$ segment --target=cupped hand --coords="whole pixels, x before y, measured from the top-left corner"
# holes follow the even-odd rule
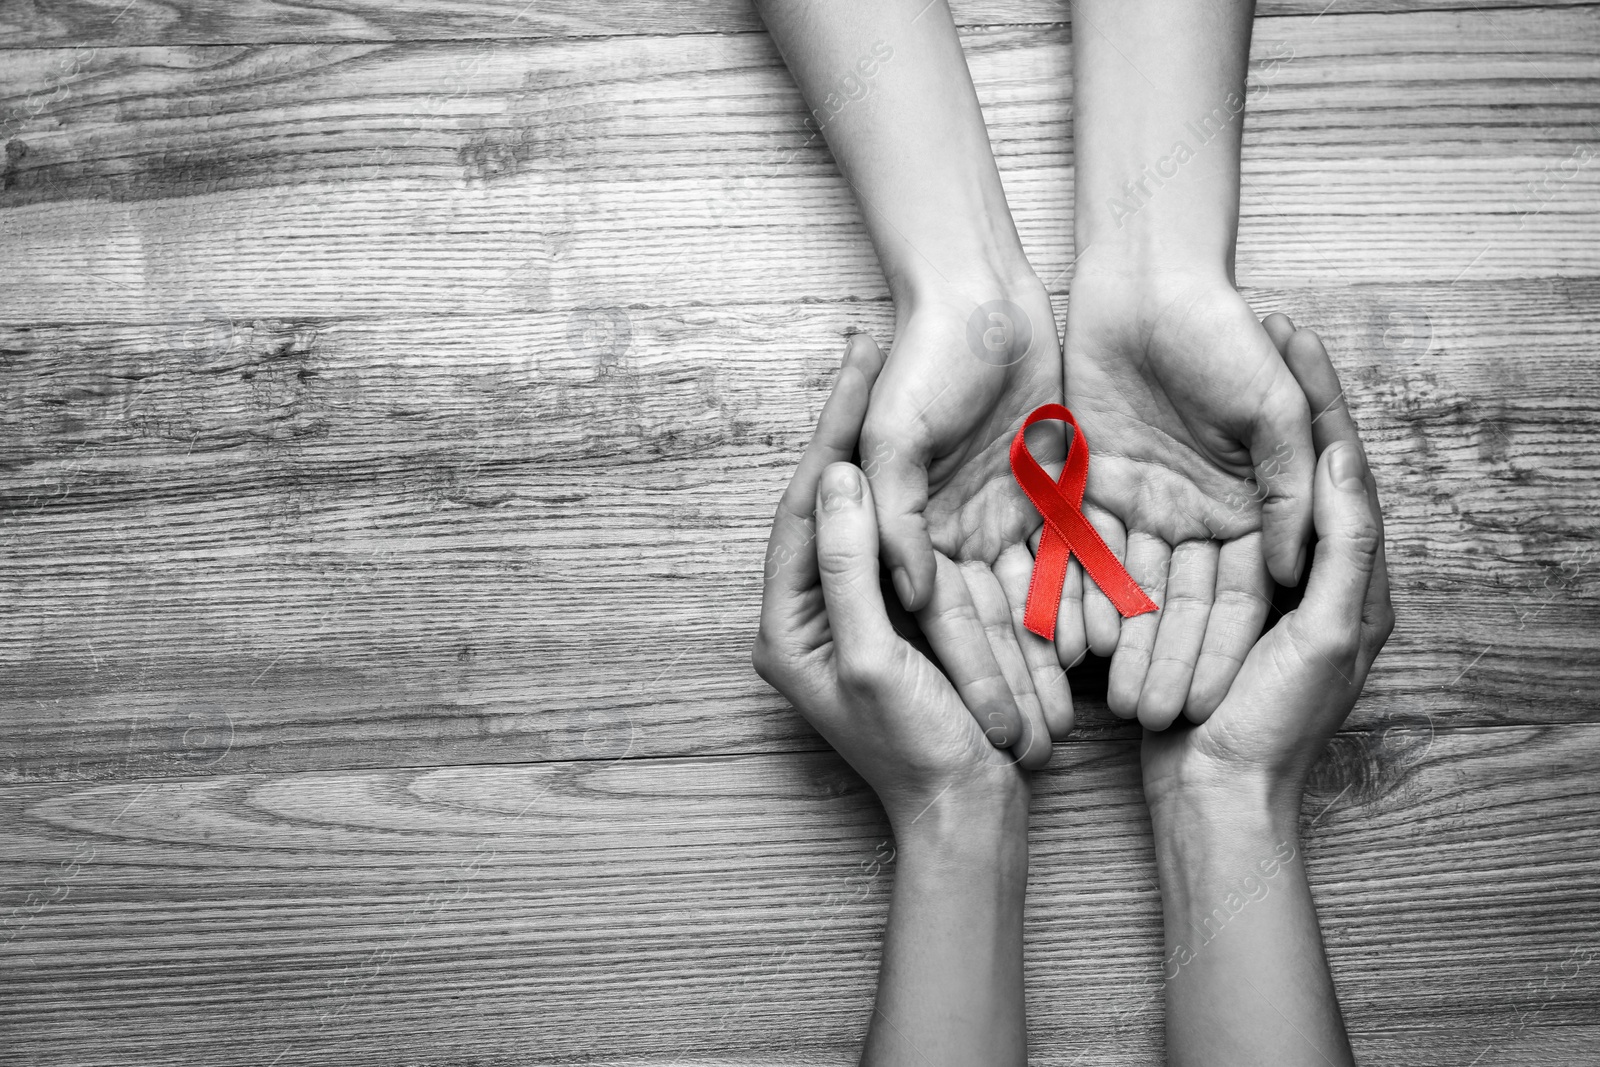
[[[940,670],[894,632],[879,586],[878,531],[873,495],[865,475],[849,463],[883,357],[874,343],[860,335],[854,338],[815,433],[780,504],[769,541],[761,621],[752,659],[758,674],[779,690],[878,793],[893,824],[903,828],[945,795],[1012,801],[1027,794],[1026,774],[1017,758],[996,747]]]
[[[1162,610],[1125,620],[1074,562],[1065,584],[1056,648],[1062,663],[1072,663],[1087,649],[1112,657],[1107,700],[1113,712],[1159,730],[1182,713],[1203,722],[1223,698],[1264,624],[1274,578],[1287,586],[1298,583],[1311,524],[1312,451],[1309,407],[1294,377],[1261,323],[1221,271],[1153,274],[1127,270],[1090,252],[1081,259],[1072,286],[1065,351],[1066,398],[1092,449],[1084,512]]]
[[[1317,336],[1309,330],[1295,331],[1286,316],[1270,317],[1268,326],[1284,349],[1285,359],[1318,415],[1311,426],[1318,457],[1314,478],[1314,518],[1317,541],[1305,596],[1250,651],[1224,700],[1202,724],[1146,733],[1143,746],[1144,789],[1152,808],[1195,792],[1225,794],[1244,790],[1296,811],[1309,767],[1352,708],[1375,658],[1394,626],[1376,487],[1337,376]]]
[[[1060,354],[1048,293],[1035,281],[1003,290],[985,286],[923,297],[901,317],[892,351],[874,388],[861,437],[862,466],[870,481],[880,529],[882,554],[902,603],[913,612],[963,701],[986,724],[996,745],[1011,747],[1026,766],[1037,767],[1048,759],[1049,739],[1065,736],[1074,720],[1070,691],[1051,645],[1025,629],[1022,619],[1033,563],[1028,538],[1042,527],[1042,518],[1014,481],[1009,464],[1009,443],[1025,418],[1039,405],[1061,399]],[[1059,428],[1042,427],[1033,452],[1045,463],[1064,457]]]

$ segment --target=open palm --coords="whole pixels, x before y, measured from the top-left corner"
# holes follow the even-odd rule
[[[1073,721],[1069,691],[1054,651],[1020,624],[1033,562],[1027,543],[1043,521],[1012,478],[1008,452],[1013,434],[1035,407],[1061,398],[1060,357],[1049,300],[1042,287],[1016,301],[970,302],[917,308],[903,319],[884,370],[874,387],[861,442],[862,467],[870,479],[880,524],[883,556],[902,604],[912,610],[963,699],[981,719],[1006,726],[992,736],[1030,744],[1034,756],[1019,755],[1026,767],[1048,749],[1042,739],[1064,735]],[[1042,461],[1061,458],[1060,438],[1035,449]]]
[[[1084,512],[1163,611],[1122,621],[1104,596],[1073,567],[1064,596],[1063,619],[1081,601],[1082,630],[1061,626],[1057,644],[1063,663],[1080,656],[1084,647],[1113,656],[1107,701],[1116,713],[1160,730],[1182,712],[1201,722],[1221,701],[1261,628],[1271,598],[1270,576],[1288,585],[1298,580],[1310,527],[1311,445],[1309,407],[1273,341],[1239,293],[1224,278],[1168,279],[1160,284],[1130,285],[1125,277],[1090,265],[1081,268],[1073,284],[1065,357],[1066,397],[1092,448]]]

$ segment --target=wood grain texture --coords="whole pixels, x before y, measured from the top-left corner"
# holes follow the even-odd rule
[[[749,0],[706,0],[665,4],[635,1],[595,3],[589,0],[431,0],[399,6],[374,0],[328,0],[294,4],[273,0],[228,3],[223,0],[76,0],[42,5],[35,0],[0,0],[0,47],[22,47],[60,43],[108,45],[481,39],[760,32],[760,23]],[[959,26],[1066,24],[1070,18],[1069,0],[955,0],[949,5]],[[1466,0],[1339,0],[1338,12],[1409,12],[1466,8],[1492,16],[1504,8],[1569,6],[1586,0],[1497,0],[1490,6]],[[1333,7],[1324,0],[1265,0],[1257,5],[1258,16],[1321,15]]]
[[[428,4],[0,0],[0,870],[0,1058],[24,1064],[842,1064],[855,1062],[892,875],[889,832],[865,787],[747,667],[766,525],[851,330],[892,335],[886,293],[851,199],[770,44],[742,0],[669,4],[465,0]],[[1263,7],[1252,65],[1239,272],[1257,309],[1284,310],[1327,336],[1382,481],[1399,626],[1352,721],[1320,766],[1302,821],[1329,951],[1363,1064],[1600,1065],[1599,649],[1594,502],[1600,490],[1600,168],[1600,10],[1590,6],[1288,0]],[[1131,733],[1103,711],[1103,679],[1077,672],[1081,729],[1038,782],[1029,906],[1029,994],[1036,1064],[1157,1062],[1159,909]],[[1067,5],[1061,0],[975,0],[955,7],[1019,228],[1040,273],[1064,295],[1073,258]]]
[[[835,756],[814,754],[265,776],[0,788],[6,936],[0,1002],[8,1054],[28,1063],[263,1063],[289,1048],[282,1062],[577,1063],[848,1062],[867,1015],[894,848],[872,795]],[[1365,1063],[1466,1063],[1477,1053],[1595,1032],[1600,995],[1599,797],[1592,785],[1600,731],[1589,726],[1424,733],[1400,730],[1337,742],[1305,807],[1308,858],[1339,991]],[[1097,1063],[1151,1063],[1159,1056],[1159,905],[1134,743],[1074,744],[1062,766],[1040,777],[1034,809],[1028,933],[1029,1002],[1037,1064],[1068,1064],[1090,1047]],[[1508,1054],[1487,1062],[1541,1062]]]
[[[503,43],[304,45],[26,52],[2,74],[8,159],[0,281],[12,292],[0,321],[160,321],[202,307],[233,318],[460,313],[883,298],[886,291],[852,201],[769,41],[761,35]],[[1275,36],[1260,35],[1247,131],[1240,259],[1244,279],[1254,285],[1481,280],[1597,273],[1600,167],[1579,158],[1600,146],[1600,8],[1477,15],[1454,13],[1274,20]],[[966,42],[1019,228],[1041,275],[1062,292],[1072,258],[1067,41],[1059,29],[975,31]]]
[[[8,780],[236,771],[774,751],[820,743],[749,668],[767,525],[851,330],[890,333],[886,305],[819,305],[306,322],[194,320],[163,327],[43,327],[0,331],[6,493],[0,501],[0,672],[0,773]],[[1282,309],[1327,335],[1382,485],[1399,628],[1377,666],[1354,722],[1523,723],[1600,720],[1600,592],[1593,526],[1600,369],[1592,354],[1600,281],[1479,285],[1252,291],[1260,310]],[[1078,687],[1083,736],[1126,735],[1087,676]]]

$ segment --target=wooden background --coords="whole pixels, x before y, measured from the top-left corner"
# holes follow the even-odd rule
[[[0,931],[0,1059],[17,1064],[840,1064],[852,1062],[866,1017],[892,869],[887,828],[870,792],[749,669],[765,528],[853,328],[890,338],[887,293],[854,207],[771,44],[741,0],[669,4],[580,0],[0,1]],[[1283,0],[1260,7],[1245,142],[1239,277],[1258,312],[1279,309],[1322,331],[1344,376],[1383,488],[1399,627],[1306,802],[1307,847],[1333,968],[1365,1064],[1600,1064],[1600,544],[1600,124],[1600,6]],[[1028,920],[1029,1009],[1038,1064],[1147,1064],[1160,1059],[1159,908],[1132,731],[1104,712],[1093,671],[1077,671],[1082,726],[1038,782]],[[956,11],[1019,227],[1063,313],[1072,259],[1068,16],[1062,0],[970,0]]]

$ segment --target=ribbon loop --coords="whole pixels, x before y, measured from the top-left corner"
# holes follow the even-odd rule
[[[1025,607],[1024,620],[1027,630],[1053,641],[1069,557],[1076,554],[1084,570],[1125,618],[1159,610],[1080,511],[1087,480],[1089,453],[1088,442],[1069,409],[1054,403],[1043,405],[1030,414],[1016,434],[1009,453],[1014,478],[1045,520]],[[1028,428],[1039,421],[1060,420],[1072,427],[1073,433],[1061,475],[1054,481],[1027,449],[1025,435]]]

